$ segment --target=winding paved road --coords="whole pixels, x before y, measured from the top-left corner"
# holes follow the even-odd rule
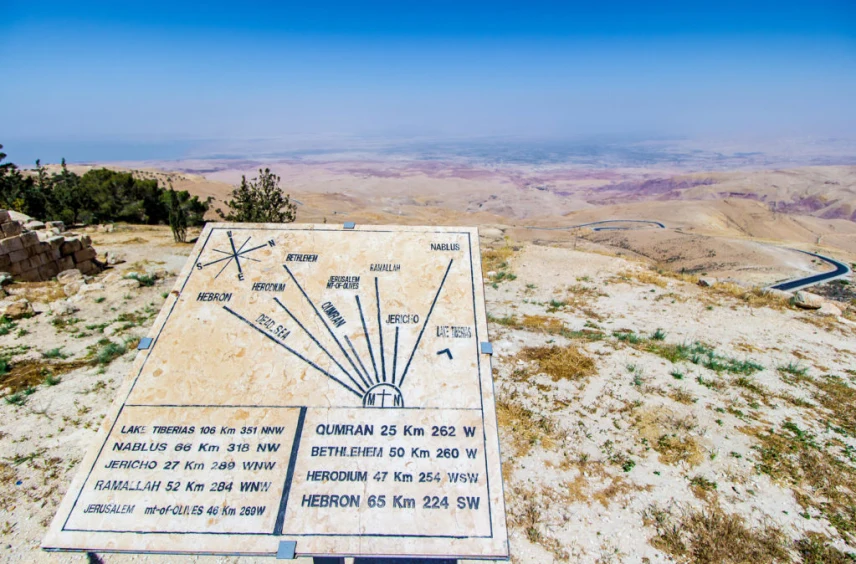
[[[527,229],[540,230],[550,230],[554,231],[559,230],[567,230],[612,223],[635,223],[650,224],[658,226],[660,228],[664,229],[667,227],[662,223],[657,221],[641,220],[606,220],[565,227],[527,227]],[[593,231],[610,230],[624,230],[628,228],[616,227],[594,227]]]
[[[796,249],[791,249],[814,257],[824,261],[834,266],[835,270],[779,283],[769,286],[770,289],[786,291],[793,291],[808,287],[816,284],[833,280],[849,275],[851,271],[850,267],[840,261],[818,254]]]
[[[769,286],[767,288],[785,291],[793,291],[847,276],[851,273],[851,268],[846,264],[835,259],[814,253],[797,249],[789,249],[809,255],[828,263],[835,267],[833,271],[821,273],[782,282]],[[598,226],[613,223],[637,223],[654,225],[665,230],[666,226],[662,222],[647,220],[605,220],[564,227],[527,227],[528,229],[557,231],[562,230],[570,230],[585,227]],[[627,227],[606,227],[593,227],[593,231],[618,230],[627,230]]]

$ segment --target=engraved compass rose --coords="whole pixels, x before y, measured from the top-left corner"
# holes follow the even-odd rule
[[[226,251],[215,248],[211,250],[226,256],[219,258],[207,263],[198,262],[196,266],[199,271],[206,267],[226,261],[215,277],[215,280],[234,260],[237,270],[237,276],[238,280],[244,280],[244,275],[241,260],[259,262],[261,261],[245,255],[267,246],[274,247],[276,242],[272,239],[266,243],[253,247],[245,249],[245,248],[252,238],[248,236],[246,240],[237,248],[233,236],[232,231],[227,231],[227,235],[230,243],[230,250]]]

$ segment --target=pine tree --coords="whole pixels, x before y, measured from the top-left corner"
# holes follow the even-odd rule
[[[230,209],[229,214],[224,214],[221,210],[217,210],[218,214],[227,221],[259,223],[289,223],[294,221],[296,217],[296,205],[290,201],[290,196],[283,193],[279,185],[280,177],[272,173],[269,169],[259,170],[259,175],[248,182],[244,175],[240,185],[231,192],[231,199],[225,203]]]

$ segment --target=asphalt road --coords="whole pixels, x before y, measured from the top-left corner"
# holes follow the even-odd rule
[[[798,290],[809,286],[839,278],[850,274],[851,270],[846,264],[831,258],[818,254],[805,251],[799,251],[824,261],[834,266],[835,270],[779,283],[768,287],[771,289],[790,291]]]
[[[660,228],[665,229],[666,227],[663,223],[655,221],[643,220],[603,220],[605,221],[600,221],[588,223],[565,227],[556,227],[552,228],[546,227],[527,227],[528,229],[541,230],[551,230],[555,231],[560,230],[568,230],[586,227],[603,225],[613,223],[638,223],[655,225]],[[623,230],[627,228],[619,227],[610,227],[593,227],[593,231],[610,230]]]

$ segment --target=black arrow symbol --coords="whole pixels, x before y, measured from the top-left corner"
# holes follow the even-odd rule
[[[451,352],[449,348],[448,348],[441,350],[436,353],[438,355],[447,354],[449,359],[452,359],[453,357]]]

